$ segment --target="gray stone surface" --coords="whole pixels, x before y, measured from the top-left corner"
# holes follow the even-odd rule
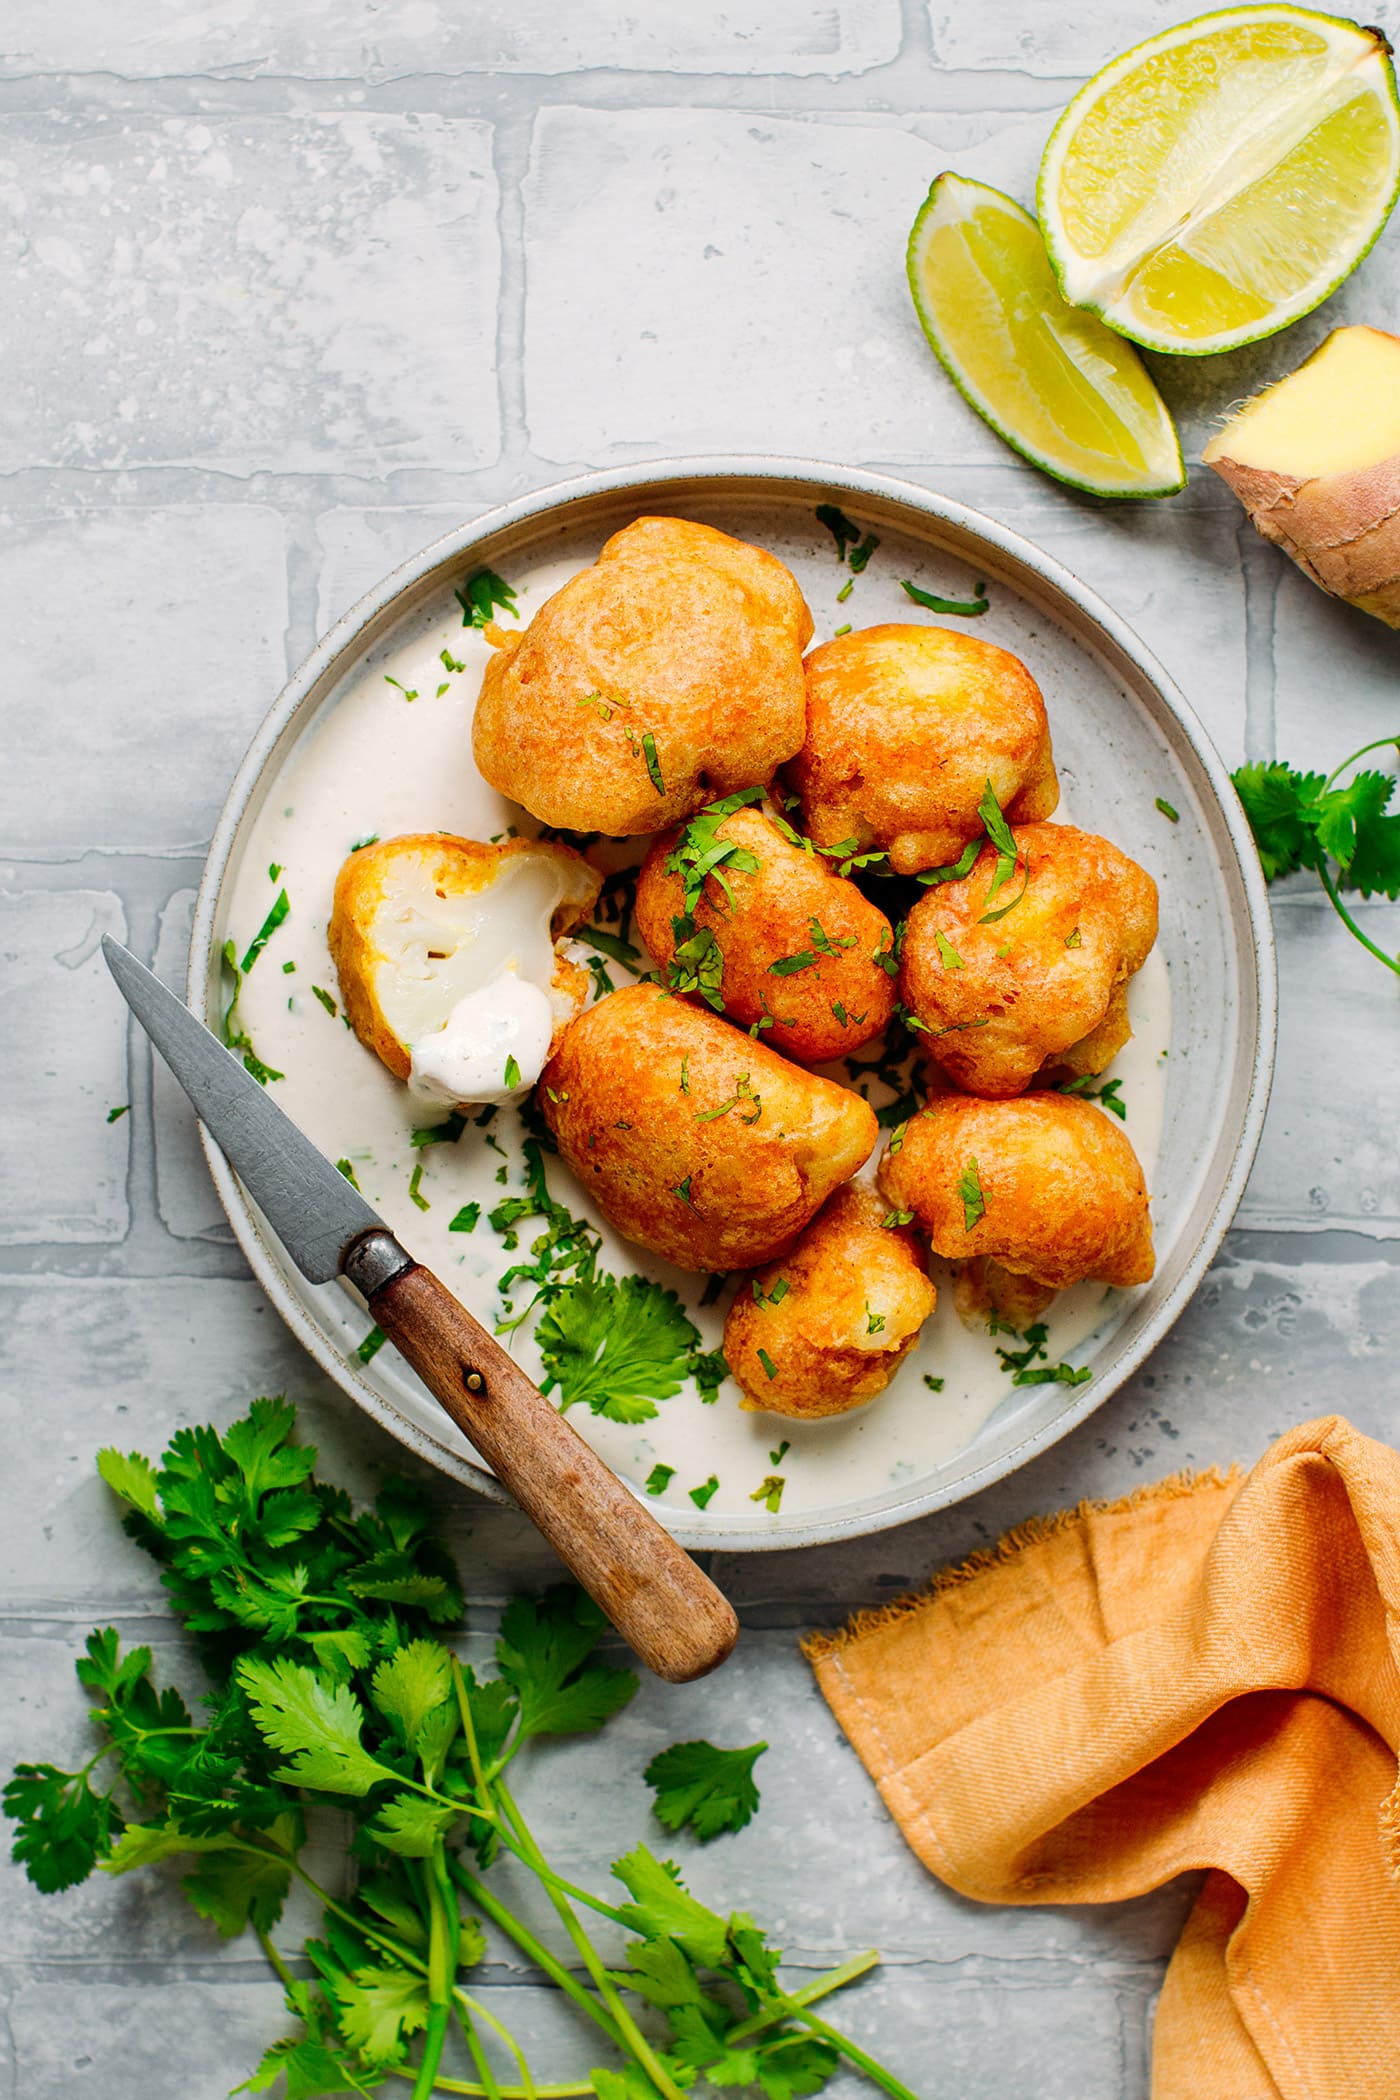
[[[1097,588],[1156,647],[1227,754],[1326,765],[1397,725],[1396,640],[1321,597],[1256,541],[1209,473],[1171,504],[1105,507],[1049,485],[1005,451],[940,377],[913,322],[899,267],[907,224],[931,176],[947,164],[1028,197],[1041,145],[1066,95],[1110,52],[1189,11],[1166,0],[1006,0],[729,0],[452,5],[452,0],[10,0],[0,20],[0,248],[8,268],[0,414],[0,577],[9,729],[0,780],[0,1418],[0,1758],[79,1754],[88,1732],[71,1665],[91,1624],[108,1620],[187,1674],[154,1567],[126,1541],[91,1461],[102,1443],[154,1448],[180,1423],[232,1419],[255,1391],[288,1391],[332,1472],[359,1494],[409,1463],[316,1374],[247,1276],[215,1203],[187,1110],[105,989],[94,940],[110,927],[178,983],[202,852],[231,771],[277,685],[325,626],[396,562],[459,521],[569,470],[683,449],[782,449],[893,468],[1011,523]],[[1125,1489],[1177,1467],[1248,1462],[1290,1424],[1333,1408],[1392,1440],[1400,1423],[1400,1158],[1393,1101],[1396,993],[1302,878],[1275,897],[1284,998],[1278,1083],[1257,1168],[1228,1246],[1175,1330],[1131,1386],[1027,1470],[958,1508],[859,1545],[719,1562],[746,1629],[734,1664],[697,1690],[649,1685],[605,1740],[545,1753],[525,1785],[564,1862],[591,1880],[639,1829],[646,1758],[676,1735],[769,1739],[763,1813],[747,1834],[707,1853],[676,1846],[697,1884],[764,1915],[801,1968],[877,1944],[886,1964],[849,2002],[848,2023],[930,2100],[1146,2100],[1152,2002],[1189,1893],[1178,1887],[1116,1909],[988,1910],[951,1896],[913,1861],[814,1691],[795,1637],[891,1595],[1033,1512]],[[248,1946],[222,1944],[154,1874],[44,1899],[0,1867],[0,2100],[219,2100],[280,2026],[279,1993]],[[1289,365],[1339,318],[1400,322],[1400,250],[1392,231],[1335,301],[1285,339],[1203,364],[1155,362],[1192,459],[1228,402]],[[549,1556],[516,1516],[435,1487],[472,1599],[469,1648],[484,1654],[511,1590],[549,1579]],[[493,1947],[486,1989],[560,2077],[590,2060],[585,2043],[505,1948]],[[1395,911],[1375,904],[1361,917],[1382,945],[1398,946]]]

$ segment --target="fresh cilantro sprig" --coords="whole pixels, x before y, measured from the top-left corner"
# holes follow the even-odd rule
[[[618,1901],[579,1890],[552,1867],[514,1796],[510,1766],[532,1741],[595,1733],[634,1698],[636,1677],[596,1657],[605,1621],[591,1601],[569,1586],[512,1602],[502,1615],[493,1676],[464,1665],[441,1630],[463,1610],[457,1575],[413,1489],[391,1482],[367,1511],[315,1475],[315,1451],[293,1442],[294,1410],[265,1399],[221,1434],[210,1426],[179,1431],[157,1465],[139,1454],[101,1453],[99,1470],[127,1506],[126,1529],[159,1563],[179,1619],[197,1640],[208,1686],[199,1723],[177,1689],[156,1685],[149,1648],[124,1650],[112,1628],[93,1633],[77,1672],[93,1699],[99,1748],[76,1772],[39,1761],[18,1766],[4,1793],[17,1859],[44,1892],[181,1858],[185,1897],[225,1938],[252,1932],[281,1983],[295,2030],[272,2044],[240,2090],[307,2100],[318,2094],[460,2091],[513,2100],[539,2092],[519,2042],[473,1987],[488,1919],[588,2022],[589,2048],[612,2059],[553,2092],[617,2100],[682,2100],[693,2083],[746,2084],[777,2100],[818,2092],[844,2061],[898,2100],[913,2094],[812,2008],[879,1959],[863,1953],[793,1992],[782,1982],[779,1953],[745,1911],[713,1911],[689,1893],[676,1868],[640,1844],[614,1864]],[[743,1825],[758,1803],[751,1770],[764,1745],[728,1752],[687,1742],[660,1754],[649,1768],[663,1822],[707,1836]],[[336,1873],[337,1895],[318,1880],[307,1845],[308,1810],[336,1809],[354,1871]],[[321,1907],[321,1930],[294,1949],[275,1942],[294,1883]],[[489,1870],[506,1853],[544,1897],[523,1917],[505,1899]],[[585,1928],[591,1912],[628,1934],[619,1967],[609,1968]],[[536,1921],[542,1907],[566,1935],[562,1953]],[[473,2078],[454,2076],[449,2045]]]
[[[1022,1341],[1024,1345],[1020,1350],[997,1349],[1001,1370],[1010,1376],[1014,1386],[1031,1386],[1057,1382],[1074,1388],[1090,1381],[1093,1371],[1087,1366],[1075,1368],[1067,1362],[1049,1363],[1046,1346],[1049,1330],[1042,1322],[1029,1325],[1019,1336],[1015,1329],[993,1328]]]
[[[1396,783],[1394,774],[1368,768],[1352,773],[1363,757],[1382,749],[1400,750],[1400,736],[1368,742],[1327,775],[1299,771],[1281,762],[1247,764],[1231,775],[1256,842],[1266,881],[1271,882],[1304,868],[1315,872],[1334,910],[1361,945],[1392,972],[1400,976],[1400,959],[1386,952],[1362,930],[1341,899],[1342,890],[1357,890],[1362,897],[1400,898],[1400,810],[1390,809]]]

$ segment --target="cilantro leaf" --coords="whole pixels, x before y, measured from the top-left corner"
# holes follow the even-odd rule
[[[113,1447],[106,1447],[98,1452],[96,1462],[99,1475],[116,1493],[147,1517],[155,1520],[158,1516],[158,1496],[155,1470],[147,1459],[139,1454],[122,1454]]]
[[[630,1701],[638,1686],[633,1672],[588,1661],[608,1621],[587,1595],[566,1585],[549,1590],[538,1602],[516,1597],[504,1612],[495,1653],[502,1676],[518,1695],[521,1733],[524,1737],[591,1732]]]
[[[665,863],[665,871],[682,875],[685,915],[692,915],[704,895],[706,880],[713,875],[731,909],[735,898],[723,871],[756,873],[761,865],[754,853],[719,834],[723,821],[740,809],[762,801],[765,791],[761,786],[738,791],[707,806],[687,822]]]
[[[671,1938],[695,1961],[714,1968],[724,1959],[728,1936],[727,1921],[700,1903],[684,1886],[674,1863],[660,1861],[645,1845],[640,1845],[613,1865],[611,1871],[627,1890],[633,1902],[618,1907],[624,1924],[647,1940]]]
[[[763,1742],[732,1750],[721,1749],[702,1739],[674,1744],[649,1762],[643,1775],[656,1794],[655,1813],[665,1827],[675,1832],[688,1824],[703,1842],[725,1831],[736,1831],[748,1824],[759,1804],[759,1794],[752,1777],[754,1765],[768,1746]]]
[[[450,1807],[432,1801],[422,1795],[402,1794],[388,1801],[369,1830],[376,1843],[400,1856],[425,1859],[431,1857],[435,1847],[457,1819],[456,1812]]]
[[[393,1774],[366,1752],[361,1740],[364,1710],[353,1692],[282,1656],[271,1661],[245,1655],[236,1666],[235,1675],[250,1702],[252,1719],[272,1749],[292,1755],[292,1764],[278,1768],[275,1776],[296,1785],[359,1796]]]
[[[964,1208],[964,1230],[970,1233],[984,1216],[987,1207],[985,1195],[980,1181],[977,1160],[970,1156],[959,1179],[958,1192]]]
[[[462,610],[464,627],[483,629],[493,620],[497,608],[519,618],[515,590],[488,567],[469,576],[461,587],[454,587],[454,594]]]
[[[291,1865],[289,1857],[240,1848],[212,1848],[206,1852],[192,1872],[183,1877],[181,1885],[195,1910],[214,1924],[222,1938],[235,1938],[251,1924],[255,1930],[268,1933],[280,1918],[291,1881]],[[287,1840],[293,1838],[292,1816],[281,1818]]]
[[[580,1279],[549,1306],[539,1321],[536,1337],[547,1375],[542,1382],[543,1392],[559,1386],[563,1409],[584,1401],[594,1414],[622,1422],[641,1422],[657,1414],[656,1403],[680,1392],[700,1338],[675,1293],[646,1278],[631,1274],[619,1279],[601,1273]]]
[[[1272,881],[1304,867],[1314,868],[1317,863],[1315,812],[1317,799],[1326,785],[1325,776],[1315,773],[1300,773],[1280,762],[1245,764],[1231,775],[1255,838],[1266,879]]]
[[[405,1748],[416,1754],[423,1725],[434,1711],[447,1706],[453,1696],[449,1653],[439,1643],[420,1638],[404,1645],[375,1668],[371,1684],[371,1695],[378,1710],[389,1719]]]
[[[122,1821],[111,1796],[95,1792],[84,1773],[68,1774],[51,1764],[18,1764],[3,1793],[3,1808],[19,1826],[11,1854],[39,1890],[53,1894],[85,1880],[107,1850]]]
[[[426,2024],[429,2006],[427,1977],[392,1964],[359,1966],[350,1977],[338,1978],[334,1992],[340,2007],[340,2026],[345,2036],[370,2064],[387,2064],[398,2060],[407,2039]]]

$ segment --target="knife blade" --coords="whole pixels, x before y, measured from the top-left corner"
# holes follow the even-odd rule
[[[733,1608],[693,1561],[544,1396],[522,1369],[431,1272],[414,1261],[370,1204],[322,1154],[243,1065],[128,949],[104,935],[103,952],[118,987],[208,1130],[302,1273],[316,1284],[344,1275],[361,1291],[375,1320],[559,1555],[648,1667],[671,1682],[690,1681],[724,1662],[738,1634]]]

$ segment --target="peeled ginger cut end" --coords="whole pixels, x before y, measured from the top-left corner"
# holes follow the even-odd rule
[[[1400,627],[1400,337],[1359,324],[1336,329],[1300,368],[1246,404],[1207,445],[1202,457],[1234,491],[1262,535],[1277,544],[1323,589],[1394,627]]]

